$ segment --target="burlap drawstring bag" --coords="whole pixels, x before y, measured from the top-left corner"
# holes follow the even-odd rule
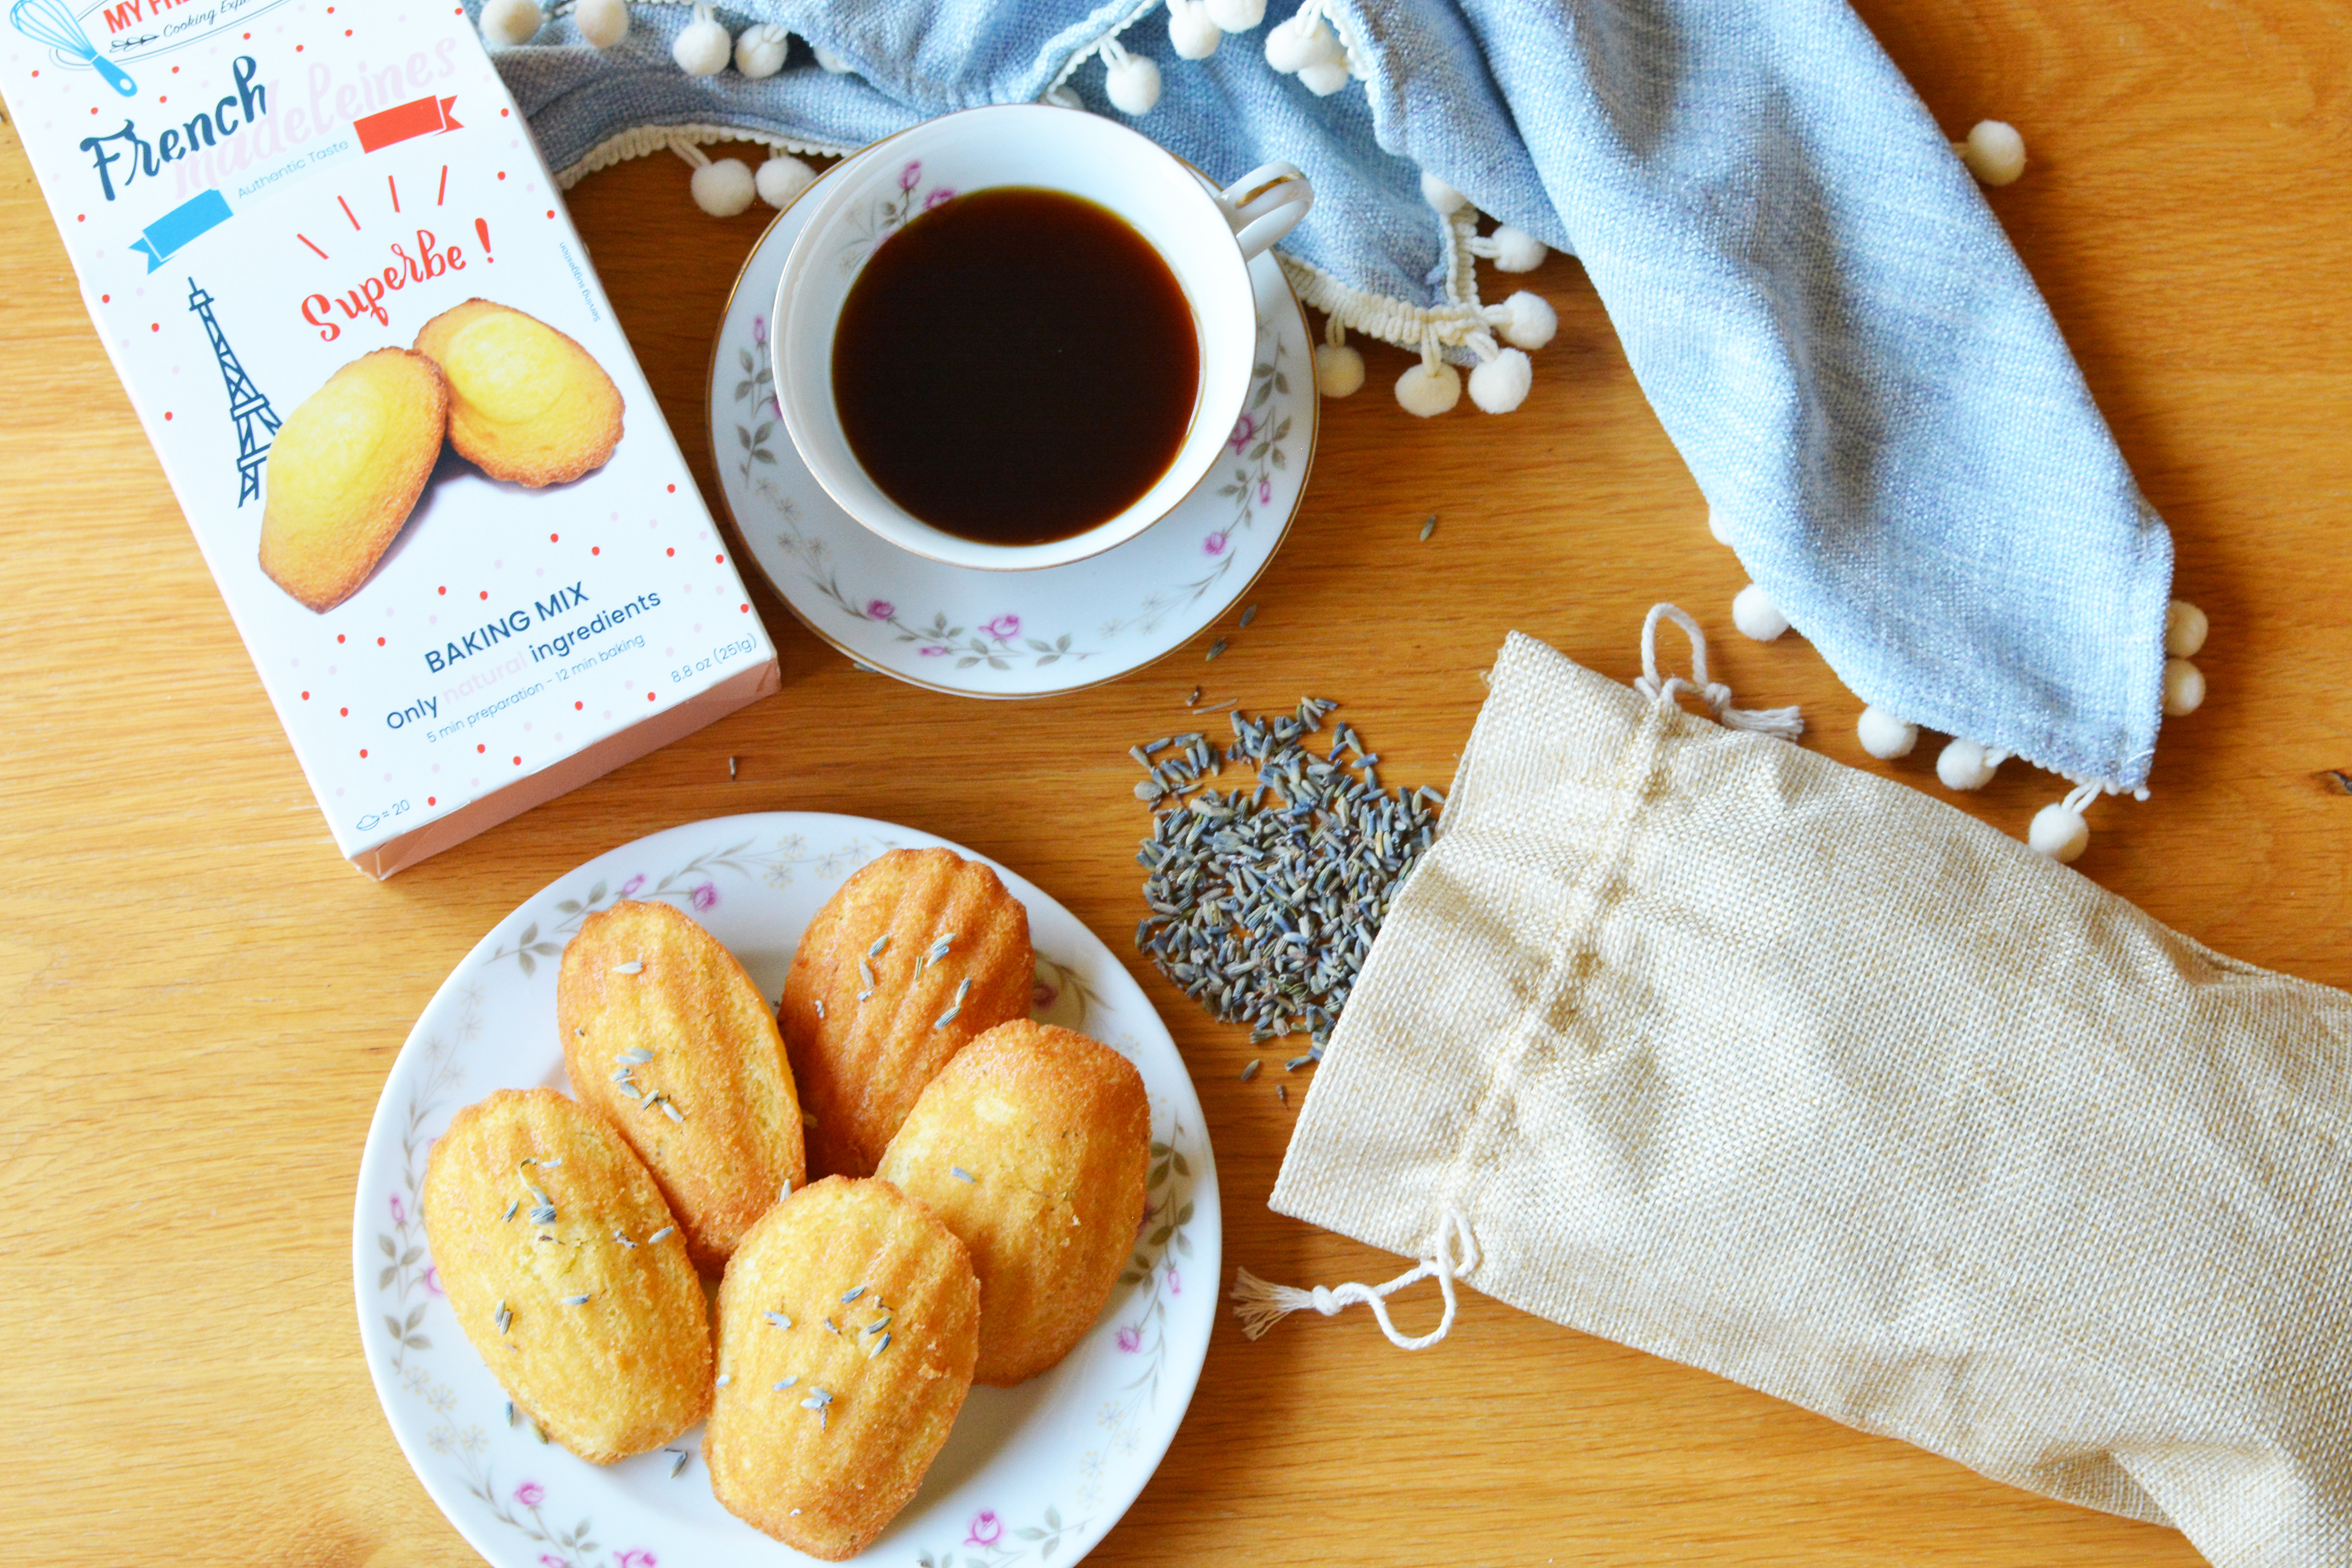
[[[1237,1279],[1244,1322],[1259,1333],[1285,1310],[1369,1302],[1401,1346],[1432,1343],[1451,1326],[1455,1279],[1544,1318],[1727,1376],[1856,1427],[1902,1438],[2045,1496],[2179,1528],[2218,1568],[2307,1568],[2352,1561],[2352,996],[2231,961],[2172,931],[2074,872],[1916,791],[1681,710],[1677,687],[1745,723],[1720,687],[1651,679],[1629,690],[1515,633],[1499,657],[1438,838],[1398,894],[1308,1095],[1271,1200],[1275,1210],[1423,1261],[1388,1286],[1298,1291]],[[1408,1339],[1381,1297],[1433,1274],[1446,1303],[1435,1332]]]

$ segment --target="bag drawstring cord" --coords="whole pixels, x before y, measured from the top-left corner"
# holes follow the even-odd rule
[[[1795,742],[1804,731],[1801,710],[1795,706],[1765,710],[1745,710],[1730,707],[1733,694],[1727,685],[1708,679],[1706,636],[1694,618],[1676,605],[1661,603],[1651,607],[1643,624],[1641,647],[1644,673],[1633,683],[1635,691],[1656,701],[1671,702],[1678,691],[1688,691],[1701,698],[1714,719],[1722,725]],[[1692,649],[1692,679],[1660,675],[1656,651],[1657,626],[1662,619],[1670,620],[1685,632]]]
[[[1413,1351],[1427,1348],[1445,1339],[1454,1321],[1458,1304],[1454,1281],[1465,1278],[1478,1265],[1479,1252],[1467,1220],[1450,1204],[1442,1212],[1432,1245],[1432,1255],[1393,1279],[1373,1286],[1349,1282],[1332,1289],[1319,1286],[1307,1289],[1270,1283],[1237,1267],[1230,1294],[1246,1338],[1256,1340],[1289,1313],[1310,1309],[1328,1318],[1356,1303],[1370,1306],[1386,1337],[1400,1350]],[[1443,1316],[1433,1331],[1416,1337],[1404,1337],[1392,1321],[1384,1298],[1433,1275],[1437,1279],[1444,1300]]]

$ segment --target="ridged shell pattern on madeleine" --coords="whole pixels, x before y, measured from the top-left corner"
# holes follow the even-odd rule
[[[890,850],[856,872],[811,921],[789,973],[778,1017],[803,1106],[811,1115],[807,1161],[811,1174],[868,1175],[929,1080],[971,1039],[999,1024],[1027,1016],[1035,978],[1026,911],[989,867],[942,848]]]
[[[928,1209],[885,1182],[833,1178],[815,1183],[771,1210],[751,1232],[728,1269],[719,1295],[719,1376],[703,1455],[717,1499],[736,1516],[802,1552],[833,1562],[852,1556],[874,1540],[914,1495],[969,1394],[977,1349],[980,1288],[965,1247]]]
[[[709,1403],[712,1352],[705,1297],[666,1205],[649,1174],[607,1124],[554,1089],[501,1090],[459,1111],[432,1148],[422,1198],[426,1237],[441,1285],[464,1332],[518,1407],[551,1440],[600,1465],[659,1447],[702,1419]]]
[[[587,917],[563,952],[558,982],[557,1017],[569,1076],[582,1100],[611,1121],[652,1173],[684,1230],[693,1261],[706,1273],[718,1274],[749,1226],[788,1188],[803,1180],[803,1130],[793,1076],[765,999],[734,957],[691,918],[666,902],[623,900]]]
[[[1139,1070],[1118,1052],[1075,1032],[1024,1019],[994,1027],[961,1051],[926,1089],[884,1156],[877,1174],[929,1206],[970,1248],[982,1288],[981,1344],[975,1381],[1008,1386],[1052,1368],[1084,1337],[1105,1306],[1130,1252],[1145,1198],[1150,1142],[1149,1097]]]

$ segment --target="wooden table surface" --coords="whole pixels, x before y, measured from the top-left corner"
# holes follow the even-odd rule
[[[755,588],[783,666],[782,693],[379,886],[341,863],[91,327],[11,128],[0,154],[0,534],[19,590],[1,625],[0,1002],[23,1028],[0,1146],[0,1333],[9,1555],[74,1563],[456,1564],[474,1561],[396,1451],[361,1361],[348,1247],[358,1152],[385,1072],[417,1012],[470,943],[524,896],[583,858],[646,832],[711,815],[785,807],[865,814],[948,835],[1025,871],[1125,952],[1139,906],[1129,743],[1172,729],[1195,682],[1254,706],[1331,695],[1383,754],[1390,782],[1446,783],[1483,693],[1477,673],[1514,626],[1624,679],[1646,605],[1672,597],[1723,635],[1740,574],[1638,389],[1581,269],[1557,258],[1533,279],[1562,317],[1521,413],[1412,420],[1388,394],[1405,357],[1375,347],[1366,392],[1328,406],[1305,513],[1254,596],[1263,613],[1213,668],[1197,645],[1108,688],[1011,706],[931,696],[854,669]],[[2223,952],[2338,986],[2352,985],[2352,801],[2324,775],[2352,765],[2352,12],[2312,0],[1864,0],[1864,15],[1948,130],[1994,115],[2021,126],[2033,161],[2022,183],[1991,195],[2179,546],[2179,592],[2211,614],[2207,710],[2167,727],[2149,803],[2104,803],[2081,871]],[[1097,1553],[1097,1562],[2108,1565],[2196,1563],[2180,1536],[2046,1501],[1694,1371],[1556,1327],[1472,1295],[1450,1342],[1416,1356],[1393,1352],[1362,1317],[1288,1322],[1254,1344],[1222,1317],[1189,1415],[1156,1479]],[[684,164],[661,156],[591,177],[572,201],[619,314],[709,496],[701,383],[714,322],[762,212],[718,222],[690,208]],[[1272,1215],[1264,1205],[1298,1105],[1234,1074],[1252,1051],[1129,955],[1195,1070],[1221,1168],[1228,1263],[1297,1283],[1387,1278],[1396,1259]],[[1869,767],[1852,733],[1859,706],[1803,642],[1720,639],[1720,668],[1747,701],[1803,703],[1820,752]],[[2015,763],[1967,808],[2014,833],[2061,788]],[[1933,790],[1933,738],[1892,773]]]

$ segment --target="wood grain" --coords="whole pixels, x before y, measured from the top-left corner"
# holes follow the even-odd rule
[[[1305,515],[1256,593],[1263,614],[1214,667],[1194,647],[1109,688],[1016,706],[968,703],[859,675],[757,589],[786,674],[782,695],[378,887],[342,866],[77,297],[12,129],[0,153],[1,521],[17,594],[0,626],[1,995],[25,1035],[0,1146],[0,1237],[15,1277],[0,1298],[13,1539],[53,1562],[425,1565],[472,1562],[396,1452],[361,1363],[347,1247],[359,1147],[389,1061],[432,990],[485,928],[546,879],[621,840],[702,816],[774,807],[861,812],[953,837],[1019,868],[1108,934],[1137,914],[1129,742],[1168,731],[1195,681],[1257,705],[1339,697],[1401,783],[1448,779],[1501,636],[1517,626],[1608,674],[1629,676],[1643,608],[1671,596],[1724,630],[1739,569],[1706,535],[1696,489],[1631,380],[1605,315],[1575,263],[1556,259],[1534,278],[1563,321],[1519,415],[1410,420],[1387,394],[1404,357],[1375,348],[1366,393],[1329,406]],[[2208,710],[2168,727],[2149,803],[2102,805],[2083,871],[2221,950],[2335,985],[2352,985],[2352,800],[2323,774],[2352,768],[2352,374],[2343,281],[2352,265],[2352,16],[2306,0],[1864,0],[1864,15],[1950,132],[1991,115],[2023,128],[2032,165],[1991,201],[2041,283],[2179,552],[2179,591],[2212,615]],[[1712,1378],[1471,1298],[1449,1342],[1407,1357],[1358,1321],[1291,1322],[1255,1345],[1221,1321],[1197,1399],[1156,1479],[1097,1553],[1102,1563],[1465,1562],[2161,1568],[2198,1560],[2179,1536],[2043,1501]],[[761,219],[699,216],[677,161],[659,157],[593,176],[572,204],[623,320],[706,490],[701,385],[713,323]],[[1272,1215],[1264,1206],[1295,1110],[1233,1075],[1250,1052],[1138,963],[1197,1073],[1225,1187],[1228,1259],[1277,1279],[1382,1279],[1393,1259]],[[1851,732],[1858,705],[1799,639],[1762,645],[1722,644],[1723,675],[1752,703],[1802,702],[1819,751],[1868,767]],[[2056,789],[2015,765],[1965,808],[2014,833]],[[1933,789],[1933,744],[1890,771]]]

